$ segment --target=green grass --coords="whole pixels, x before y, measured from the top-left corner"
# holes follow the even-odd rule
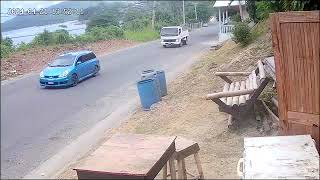
[[[151,41],[159,38],[160,36],[159,32],[149,29],[144,29],[140,31],[130,31],[126,30],[124,33],[125,39],[134,41],[143,42]]]

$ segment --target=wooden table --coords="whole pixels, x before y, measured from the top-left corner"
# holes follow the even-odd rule
[[[86,158],[85,162],[80,166],[75,168],[79,179],[154,179],[159,172],[170,159],[175,152],[175,141],[176,137],[158,136],[135,134],[117,134],[112,137],[94,152]]]
[[[319,155],[316,149],[315,144],[310,135],[300,135],[296,136],[286,136],[264,137],[244,138],[244,149],[245,147],[243,162],[243,171],[242,175],[244,179],[314,179],[319,179]]]

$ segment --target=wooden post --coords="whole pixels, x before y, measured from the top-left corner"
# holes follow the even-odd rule
[[[243,17],[242,8],[241,2],[242,1],[238,0],[239,4],[239,9],[240,13],[241,21],[243,21]]]
[[[226,21],[228,24],[228,10],[226,8]]]
[[[198,152],[194,154],[194,156],[197,167],[199,173],[200,179],[204,179],[204,176],[201,164],[200,158]]]
[[[163,179],[166,180],[167,178],[167,164],[166,162],[163,168],[162,167]]]
[[[225,104],[230,105],[232,105],[232,99],[234,98],[230,97],[227,97],[227,103]],[[230,85],[229,92],[235,91],[234,90],[235,86],[234,83],[231,83]]]
[[[183,175],[182,160],[181,159],[177,159],[178,173],[178,179],[183,179]]]
[[[221,33],[221,11],[219,6],[219,33]]]
[[[185,163],[185,159],[182,159],[182,165],[183,175],[183,179],[187,179],[187,175]]]
[[[175,162],[172,156],[169,160],[170,175],[172,180],[175,180],[176,178],[176,173]]]
[[[223,92],[228,92],[229,91],[229,87],[230,85],[231,84],[227,83],[224,85]],[[222,101],[225,103],[226,103],[226,99],[228,99],[226,97],[222,97],[221,100]]]
[[[224,25],[225,19],[225,14],[223,10],[222,15],[222,25]]]

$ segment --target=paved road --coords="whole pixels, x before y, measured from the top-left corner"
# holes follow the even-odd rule
[[[124,103],[133,95],[128,92],[130,91],[136,94],[135,83],[140,77],[141,70],[152,68],[159,69],[163,69],[168,73],[173,72],[184,65],[191,58],[210,47],[210,42],[217,39],[218,27],[215,25],[200,29],[191,33],[188,45],[180,48],[163,48],[158,41],[149,43],[100,57],[102,68],[100,73],[97,77],[91,78],[79,84],[75,87],[62,89],[43,89],[38,86],[38,75],[33,75],[1,85],[1,174],[2,178],[21,178],[70,143],[76,138],[105,117]]]

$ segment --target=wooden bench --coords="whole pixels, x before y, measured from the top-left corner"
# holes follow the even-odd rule
[[[263,62],[259,60],[257,63],[257,68],[251,72],[216,72],[215,75],[220,77],[226,82],[221,92],[214,93],[212,94],[208,94],[206,97],[207,100],[211,100],[218,104],[220,111],[230,114],[228,121],[228,127],[232,126],[233,118],[237,119],[247,114],[250,109],[252,109],[254,104],[258,97],[266,86],[270,80],[269,76],[266,75]],[[228,76],[242,76],[246,78],[241,81],[233,81],[228,78]]]

